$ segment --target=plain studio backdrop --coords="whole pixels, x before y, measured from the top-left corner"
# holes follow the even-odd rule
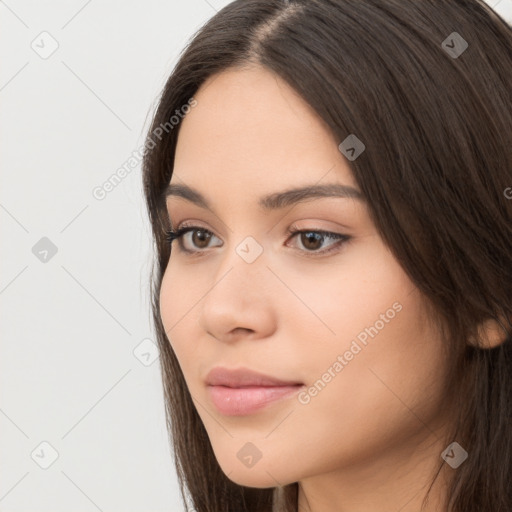
[[[0,512],[151,512],[183,510],[166,431],[157,352],[154,343],[148,294],[151,242],[141,187],[140,152],[156,100],[183,47],[196,30],[229,0],[156,1],[80,0],[47,2],[8,0],[0,1],[1,49],[0,75],[2,182],[0,190],[0,218],[2,229],[0,289],[1,314],[0,395]],[[488,0],[497,12],[512,22],[512,0]]]

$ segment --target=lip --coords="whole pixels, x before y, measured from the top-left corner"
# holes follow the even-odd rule
[[[298,392],[305,385],[297,381],[287,381],[244,368],[230,370],[226,368],[216,367],[209,372],[206,379],[207,389],[211,400],[220,413],[229,416],[238,416],[247,415],[258,411],[277,401],[290,397]]]
[[[255,386],[262,387],[270,387],[285,386],[302,385],[303,383],[298,381],[284,380],[245,368],[230,369],[223,367],[214,367],[206,377],[206,384],[212,386],[224,386],[232,388],[238,388]]]
[[[253,387],[233,388],[222,386],[208,386],[209,397],[219,412],[226,416],[242,416],[254,413],[262,409],[279,400],[290,397],[298,392],[303,387],[300,385],[286,386],[264,387],[266,386]]]

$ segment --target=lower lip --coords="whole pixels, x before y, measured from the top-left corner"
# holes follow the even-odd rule
[[[287,386],[263,387],[259,386],[239,388],[232,388],[224,386],[208,386],[209,393],[214,404],[220,413],[229,416],[238,416],[247,415],[255,412],[278,400],[283,399],[297,393],[303,386],[301,385],[291,385]]]

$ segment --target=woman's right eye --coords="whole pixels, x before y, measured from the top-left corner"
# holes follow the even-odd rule
[[[190,253],[198,253],[200,250],[208,248],[208,244],[214,234],[210,231],[199,226],[185,226],[175,231],[171,230],[167,231],[166,235],[166,239],[170,245],[176,238],[179,243],[179,248],[185,252]],[[184,241],[188,240],[185,237],[188,233],[192,233],[192,237],[187,238],[197,250],[186,248]]]

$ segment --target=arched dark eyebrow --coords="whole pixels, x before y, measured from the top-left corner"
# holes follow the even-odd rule
[[[280,209],[290,205],[316,198],[327,197],[352,198],[365,202],[360,191],[350,186],[332,183],[333,184],[314,185],[296,188],[274,193],[261,197],[258,203],[261,209],[268,211]],[[164,191],[163,197],[164,201],[171,196],[176,196],[187,200],[195,204],[200,207],[213,211],[210,204],[203,195],[196,190],[186,185],[178,184],[169,184]]]

